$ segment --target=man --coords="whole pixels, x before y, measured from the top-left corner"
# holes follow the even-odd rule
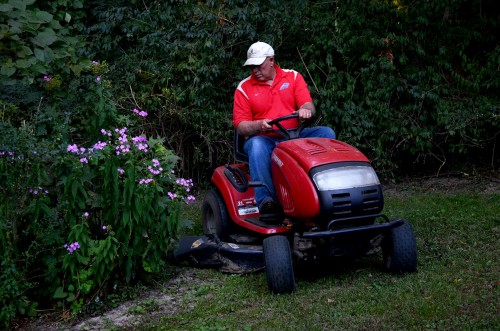
[[[239,134],[249,137],[244,144],[244,149],[249,158],[250,175],[254,181],[261,181],[266,184],[269,190],[265,187],[255,187],[255,196],[261,214],[273,214],[279,211],[274,187],[271,175],[271,154],[277,143],[282,138],[272,132],[272,126],[267,122],[282,116],[298,113],[300,121],[311,118],[316,111],[307,85],[301,74],[294,70],[282,69],[275,63],[273,48],[269,44],[262,42],[256,42],[249,47],[247,54],[247,61],[243,64],[251,69],[251,75],[239,83],[234,95],[233,123]],[[300,137],[321,137],[335,139],[335,133],[331,128],[318,126],[304,129]],[[281,123],[285,128],[290,129],[298,127],[300,123],[298,119],[290,119]]]

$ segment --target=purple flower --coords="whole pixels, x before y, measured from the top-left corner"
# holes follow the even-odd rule
[[[102,77],[98,76],[96,78],[96,82],[100,82],[101,78]]]
[[[111,138],[112,134],[110,130],[110,132],[108,132],[104,129],[101,129],[101,133],[104,135],[110,136]]]
[[[98,65],[99,63],[98,62],[94,60],[95,61],[92,61],[93,66],[94,65]]]
[[[88,212],[84,212],[83,215],[83,217],[88,218],[89,217],[89,213]]]
[[[191,202],[189,201],[192,201],[196,200],[196,199],[193,195],[189,195],[185,200],[187,205],[188,204]]]
[[[103,230],[106,230],[107,228],[106,224],[105,226],[104,224],[102,227]]]
[[[99,150],[100,150],[104,149],[107,144],[108,143],[99,141],[95,144],[94,144],[93,148]]]
[[[82,163],[87,163],[88,165],[88,159],[85,157],[82,158],[81,157],[79,161]]]
[[[73,153],[78,153],[79,151],[79,150],[76,144],[72,144],[74,145],[68,145],[67,147],[67,151]]]
[[[152,182],[154,180],[151,178],[143,178],[145,179],[140,179],[139,182],[140,185],[146,185]]]
[[[123,175],[125,171],[123,170],[125,169],[119,168],[116,170],[122,175]]]
[[[76,250],[80,248],[80,246],[78,242],[76,242],[69,244],[65,244],[64,247],[65,248],[68,250],[68,254],[71,254]]]
[[[149,114],[147,112],[138,110],[139,109],[135,108],[134,107],[133,112],[139,116],[144,117],[145,117]]]
[[[43,79],[45,79],[43,80],[47,82],[51,81],[51,77],[50,77],[46,75],[45,75]]]

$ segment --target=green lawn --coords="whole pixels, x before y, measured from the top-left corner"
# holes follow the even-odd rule
[[[315,269],[297,270],[297,291],[291,295],[273,295],[268,292],[264,272],[244,276],[223,274],[215,270],[193,269],[195,281],[186,282],[164,291],[173,293],[183,287],[188,289],[178,305],[178,313],[147,321],[140,329],[167,330],[383,330],[500,330],[499,288],[500,282],[499,256],[500,218],[500,194],[461,193],[457,194],[430,193],[414,191],[406,194],[386,197],[386,214],[391,218],[400,217],[410,220],[416,233],[419,258],[417,274],[391,275],[382,271],[382,254],[353,261],[339,261],[335,264]]]

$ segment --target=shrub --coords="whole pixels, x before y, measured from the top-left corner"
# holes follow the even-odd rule
[[[58,210],[65,210],[64,218],[70,229],[64,248],[68,251],[63,260],[64,275],[61,286],[56,289],[55,298],[63,298],[78,305],[78,299],[90,293],[98,291],[112,275],[118,279],[122,277],[129,281],[140,276],[141,272],[160,272],[171,247],[172,239],[176,239],[181,201],[188,203],[195,198],[190,192],[192,185],[192,180],[175,178],[173,171],[178,157],[164,147],[161,139],[148,139],[143,135],[132,136],[126,127],[109,131],[101,129],[102,140],[90,147],[86,148],[72,144],[67,147],[68,156],[63,158],[60,165],[68,170],[68,175],[61,184],[64,192]],[[137,110],[138,114],[146,114]]]
[[[0,193],[4,198],[0,202],[0,255],[6,256],[0,269],[0,283],[5,285],[0,293],[1,311],[1,325],[8,325],[10,319],[19,314],[31,314],[38,301],[48,307],[58,302],[59,307],[77,313],[89,298],[105,294],[109,278],[113,276],[113,281],[136,281],[145,273],[158,272],[163,266],[177,232],[181,204],[195,199],[190,193],[192,181],[175,178],[172,172],[179,158],[163,146],[163,139],[146,138],[138,124],[143,123],[147,114],[144,110],[134,109],[118,115],[109,87],[111,83],[106,78],[108,65],[95,62],[78,77],[62,74],[45,75],[37,80],[40,86],[15,83],[21,88],[1,97],[0,148]],[[128,122],[128,129],[121,127],[113,131],[102,129]],[[23,90],[25,96],[33,96],[22,99]]]

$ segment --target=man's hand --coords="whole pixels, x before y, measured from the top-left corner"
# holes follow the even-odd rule
[[[259,123],[259,131],[262,132],[266,132],[271,131],[273,127],[267,123],[271,121],[270,119],[263,119],[258,121]]]
[[[314,104],[310,102],[306,102],[294,113],[298,113],[300,121],[301,120],[305,120],[310,118],[314,116],[315,110]]]
[[[299,119],[304,120],[311,118],[313,115],[313,111],[309,109],[305,108],[301,108],[295,112],[298,113],[299,117]]]

